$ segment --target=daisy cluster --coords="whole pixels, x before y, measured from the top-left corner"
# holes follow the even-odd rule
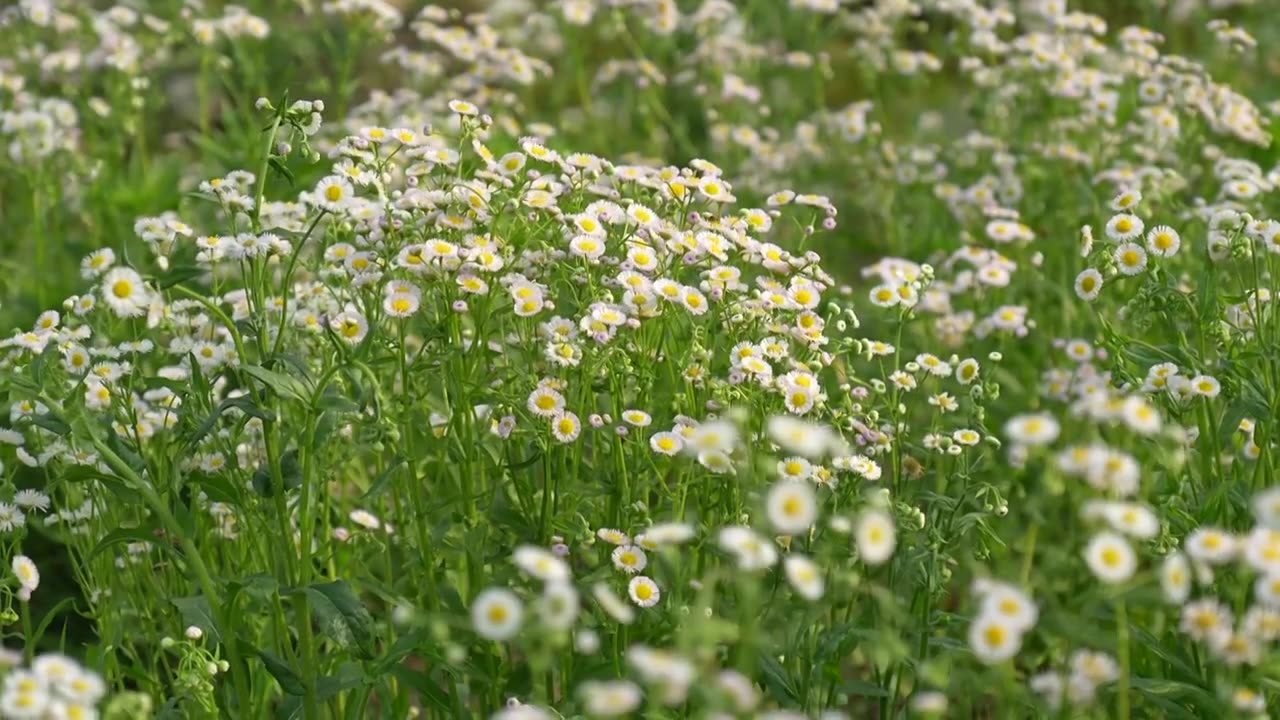
[[[893,716],[1264,717],[1280,696],[1280,497],[1274,436],[1280,409],[1280,323],[1271,302],[1280,261],[1271,118],[1280,107],[1252,100],[1267,69],[1246,3],[1158,2],[1163,30],[1117,26],[1062,1],[580,0],[488,3],[484,12],[371,0],[210,6],[196,1],[151,11],[23,0],[0,14],[17,50],[0,49],[0,128],[14,172],[0,196],[29,212],[36,276],[61,264],[76,290],[40,283],[0,345],[0,542],[12,572],[0,588],[0,620],[18,627],[26,659],[50,643],[35,534],[65,547],[103,676],[56,654],[5,671],[0,717],[93,717],[107,686],[140,690],[130,701],[191,717],[888,717]],[[279,52],[333,73],[267,98]],[[88,244],[75,262],[51,252],[64,238]]]
[[[0,663],[4,667],[0,697],[0,712],[5,718],[26,719],[97,717],[97,708],[107,695],[108,686],[100,675],[83,667],[73,659],[62,654],[50,653],[33,658],[28,667],[24,667],[22,653],[5,650],[0,656]]]

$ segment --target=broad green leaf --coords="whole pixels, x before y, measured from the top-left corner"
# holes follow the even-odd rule
[[[0,389],[9,388],[16,388],[33,395],[40,391],[40,386],[24,375],[11,372],[0,373]]]
[[[399,637],[382,658],[379,659],[373,669],[373,675],[381,675],[391,670],[399,661],[419,647],[427,637],[427,632],[424,628]]]
[[[840,692],[855,696],[868,697],[887,697],[890,695],[889,691],[875,684],[855,679],[842,680],[837,686]]]
[[[142,457],[137,454],[133,449],[128,446],[120,436],[113,432],[108,435],[107,442],[108,447],[117,455],[132,469],[140,474],[146,471],[146,464]]]
[[[272,653],[257,648],[242,638],[238,642],[242,653],[256,655],[263,663],[267,670],[276,680],[287,695],[298,696],[305,694],[305,686],[300,676],[282,659]]]
[[[243,506],[241,485],[232,481],[229,477],[219,474],[194,473],[190,478],[191,483],[204,492],[210,501],[224,503],[238,507]]]
[[[342,647],[352,648],[358,657],[368,660],[376,657],[374,622],[372,616],[346,582],[340,580],[307,586],[304,590],[311,603],[313,613],[320,625],[321,632]],[[300,592],[296,589],[289,594]]]
[[[302,485],[301,469],[297,457],[298,453],[296,449],[290,449],[283,454],[280,461],[280,471],[285,491],[294,490]],[[270,465],[264,462],[255,472],[250,481],[256,492],[265,497],[270,497],[274,495],[273,478]]]
[[[161,547],[168,547],[166,543],[156,543],[157,540],[154,527],[134,527],[130,528],[119,528],[108,533],[101,539],[85,557],[85,562],[90,562],[100,554],[110,547],[123,543],[138,542],[148,542]]]
[[[253,377],[269,388],[279,396],[303,402],[307,402],[309,398],[309,392],[306,386],[301,380],[286,374],[266,369],[260,366],[248,365],[240,367],[240,371]]]
[[[394,472],[398,467],[406,462],[405,458],[401,456],[397,456],[392,461],[374,480],[364,494],[362,499],[366,501],[379,495],[387,488],[393,476]]]
[[[260,408],[247,396],[239,396],[225,399],[204,418],[201,423],[192,430],[186,441],[188,448],[193,448],[201,442],[212,430],[221,416],[229,409],[234,408],[238,409],[250,416],[258,418],[266,422],[274,422],[277,416],[269,410]]]
[[[417,692],[420,698],[429,703],[447,716],[453,716],[453,708],[445,691],[428,673],[400,664],[395,667],[392,674],[400,681]]]
[[[38,646],[41,639],[48,628],[64,608],[75,604],[76,597],[74,595],[65,597],[52,608],[45,613],[39,624],[28,640],[33,645]]]
[[[293,172],[278,158],[273,156],[268,160],[270,168],[283,177],[291,187],[294,185],[295,178]]]
[[[135,505],[141,503],[141,494],[131,487],[121,478],[114,475],[103,473],[90,466],[73,466],[63,471],[60,475],[56,476],[50,486],[55,486],[65,483],[79,483],[93,481],[99,482],[109,491],[117,497],[126,502]]]
[[[171,598],[170,602],[177,608],[184,623],[188,626],[194,625],[202,630],[206,636],[216,642],[221,642],[221,633],[214,620],[212,611],[208,601],[203,595],[196,595],[187,597]]]
[[[1203,688],[1193,685],[1160,678],[1148,678],[1134,677],[1131,682],[1133,688],[1148,696],[1184,702],[1194,701],[1196,709],[1203,713],[1214,711],[1213,717],[1222,717],[1225,710],[1214,696]]]
[[[764,676],[765,683],[776,700],[790,704],[799,700],[799,693],[785,668],[772,655],[761,653],[759,663]]]
[[[56,360],[52,357],[57,354],[57,343],[51,342],[46,345],[41,353],[37,355],[31,364],[31,373],[33,381],[37,387],[44,387],[46,380],[44,376],[46,369],[51,362],[56,364]]]
[[[316,683],[316,694],[318,702],[325,702],[346,690],[354,688],[369,682],[371,678],[366,674],[360,664],[352,662],[344,662],[338,668],[336,674],[319,678]]]

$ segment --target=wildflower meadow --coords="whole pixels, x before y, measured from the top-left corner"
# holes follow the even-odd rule
[[[1280,318],[1272,303],[1280,275],[1280,9],[1274,0],[507,0],[431,3],[386,0],[14,0],[0,10],[0,719],[727,718],[1267,718],[1280,709]]]

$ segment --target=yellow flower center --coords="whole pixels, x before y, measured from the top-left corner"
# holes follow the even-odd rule
[[[782,504],[782,509],[785,514],[789,516],[794,516],[800,514],[802,507],[802,502],[796,497],[792,496],[785,499]]]
[[[989,625],[983,632],[983,637],[986,643],[993,647],[1001,647],[1006,643],[1007,635],[1005,629],[997,625]]]

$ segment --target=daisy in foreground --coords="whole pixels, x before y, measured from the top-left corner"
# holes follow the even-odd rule
[[[497,588],[490,588],[481,592],[472,603],[471,613],[473,626],[477,634],[488,640],[503,641],[512,639],[519,632],[523,618],[523,607],[517,596],[508,590]]]

